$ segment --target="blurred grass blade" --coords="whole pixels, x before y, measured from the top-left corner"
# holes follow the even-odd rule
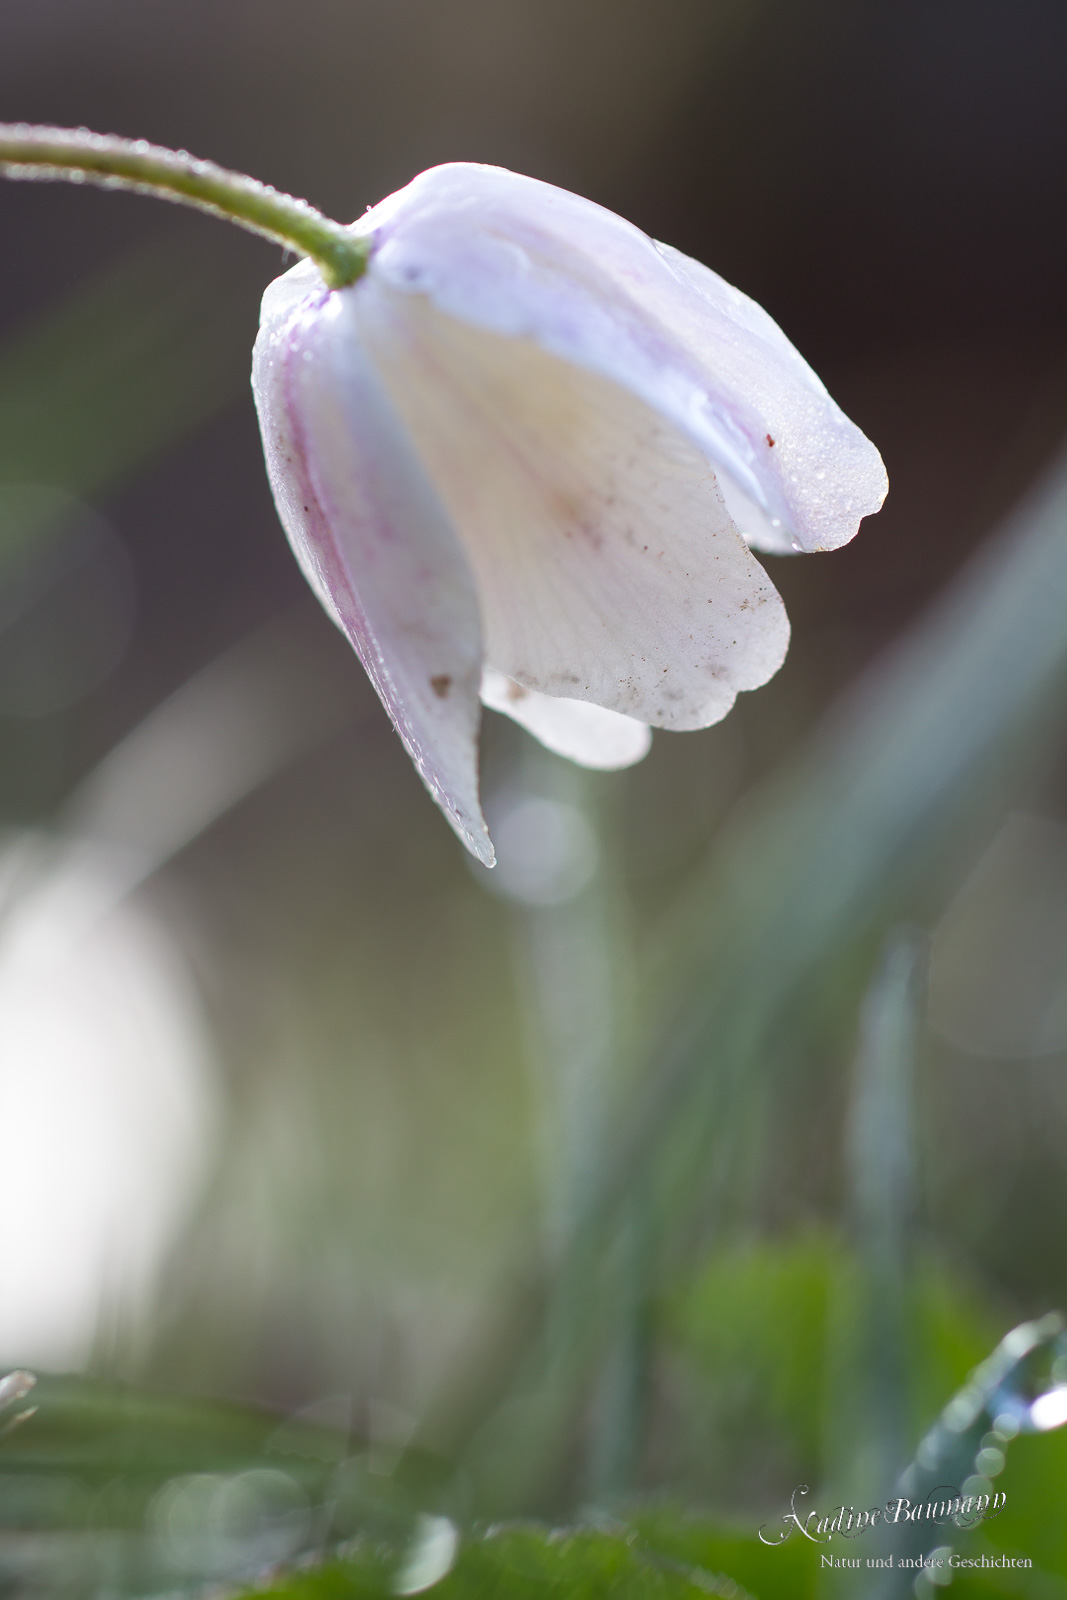
[[[527,1040],[541,1127],[546,1258],[551,1264],[586,1202],[589,1177],[602,1162],[604,1142],[624,1090],[617,1075],[633,989],[628,906],[623,869],[616,787],[524,738],[512,784],[497,796],[490,817],[498,852],[497,875],[486,886],[511,901],[517,987],[525,1003]],[[591,1407],[582,1489],[599,1504],[629,1489],[645,1399],[647,1342],[641,1194],[630,1196],[630,1213],[615,1250],[601,1263],[596,1292],[612,1301],[610,1345]]]
[[[33,1392],[39,1408],[30,1423],[0,1440],[0,1479],[5,1491],[0,1509],[0,1526],[60,1528],[100,1516],[92,1497],[108,1486],[115,1526],[138,1526],[147,1504],[163,1483],[180,1473],[239,1471],[262,1463],[265,1457],[283,1465],[313,1489],[351,1447],[346,1438],[328,1427],[238,1405],[160,1396],[89,1379],[44,1375]]]
[[[907,1232],[914,1205],[914,1139],[912,1089],[925,940],[914,930],[903,929],[892,932],[863,1006],[847,1138],[847,1150],[854,1229],[868,1256],[878,1259],[888,1273],[902,1274]]]
[[[861,1503],[882,1498],[906,1459],[908,1422],[912,1407],[909,1381],[907,1316],[911,1237],[915,1206],[913,1084],[919,1009],[926,949],[923,937],[909,928],[891,932],[863,1006],[846,1139],[851,1217],[859,1290],[835,1396],[840,1417],[839,1479]]]

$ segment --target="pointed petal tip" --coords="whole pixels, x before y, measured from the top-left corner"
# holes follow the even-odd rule
[[[472,857],[488,870],[496,866],[496,853],[480,804],[477,789],[478,782],[476,768],[472,774],[473,788],[464,795],[458,791],[448,792],[435,780],[429,777],[416,760],[416,766],[430,794],[455,834]]]
[[[482,832],[478,835],[465,828],[460,835],[470,854],[486,868],[492,870],[497,864],[497,859],[494,847],[487,828],[483,826]]]
[[[337,294],[324,306],[309,304],[286,283],[265,311],[267,319],[257,342],[253,379],[270,479],[280,517],[304,571],[323,605],[353,645],[426,787],[465,846],[489,868],[496,859],[479,805],[477,765],[481,631],[473,580],[450,520],[363,345],[356,298]]]

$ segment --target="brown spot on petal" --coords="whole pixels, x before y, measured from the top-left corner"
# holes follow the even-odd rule
[[[766,441],[769,447],[774,448],[776,440],[768,433],[765,437],[766,437]]]
[[[452,677],[448,674],[440,674],[430,678],[430,685],[436,695],[442,699],[446,698],[452,686]]]

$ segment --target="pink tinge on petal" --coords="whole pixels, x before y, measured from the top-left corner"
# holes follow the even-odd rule
[[[400,290],[428,296],[440,311],[490,331],[535,340],[543,349],[620,383],[688,434],[714,466],[730,511],[749,541],[771,549],[830,549],[846,542],[885,496],[886,478],[878,452],[832,401],[818,378],[765,311],[714,273],[594,203],[536,180],[482,165],[454,164],[431,169],[367,214],[355,228],[376,235],[373,273]]]
[[[427,787],[469,850],[488,865],[494,858],[478,797],[477,750],[482,643],[477,601],[468,567],[443,506],[412,448],[360,340],[353,311],[361,286],[327,294],[302,265],[268,290],[253,366],[253,382],[271,485],[282,524],[313,588],[353,645]]]
[[[708,726],[727,714],[739,691],[759,687],[779,668],[787,649],[788,625],[780,597],[734,526],[707,460],[688,437],[626,388],[546,352],[532,340],[497,335],[438,312],[428,298],[396,291],[372,278],[358,308],[365,343],[457,530],[478,591],[487,665],[549,700],[582,701],[640,723],[681,731]]]

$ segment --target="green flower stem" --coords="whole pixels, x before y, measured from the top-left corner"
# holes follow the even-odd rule
[[[366,269],[370,243],[300,200],[246,177],[180,151],[78,129],[0,123],[0,175],[18,179],[84,182],[150,194],[207,211],[262,235],[315,261],[329,287],[339,288],[355,282]]]

